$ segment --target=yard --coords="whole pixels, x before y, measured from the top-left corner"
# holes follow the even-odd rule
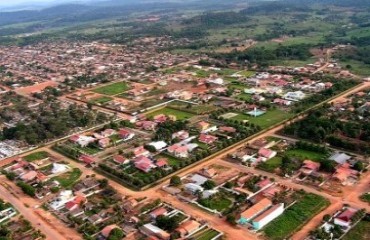
[[[228,198],[222,194],[217,194],[219,195],[214,195],[206,199],[200,199],[199,198],[198,203],[210,209],[217,210],[218,212],[222,212],[228,208],[232,205],[232,201]]]
[[[73,170],[69,172],[64,173],[52,179],[58,181],[63,188],[68,188],[72,186],[80,177],[82,174],[81,170],[77,168],[73,168]]]
[[[300,229],[303,225],[317,214],[329,205],[329,201],[323,197],[310,193],[298,193],[301,197],[294,205],[285,210],[285,212],[266,226],[263,230],[268,238],[274,240],[286,239],[290,237],[293,233]]]
[[[108,85],[97,88],[92,90],[93,92],[101,94],[108,95],[110,96],[119,94],[126,91],[130,89],[128,85],[124,82],[116,82],[118,83],[113,83]]]
[[[345,235],[342,239],[345,240],[366,240],[370,239],[370,221],[367,221],[364,219],[361,221]]]
[[[262,115],[257,117],[253,117],[249,115],[242,113],[240,113],[236,116],[230,119],[232,119],[242,121],[246,120],[261,127],[262,128],[266,128],[278,123],[291,117],[293,115],[290,113],[286,112],[279,109],[273,109],[275,110],[270,110],[266,112],[266,113]]]
[[[171,156],[167,154],[161,153],[163,154],[156,155],[156,159],[163,158],[167,159],[169,165],[172,166],[178,166],[180,164],[181,160],[172,156]]]
[[[278,156],[276,156],[263,163],[259,164],[258,167],[259,168],[263,170],[268,172],[272,172],[276,169],[280,167],[282,163],[282,158]]]
[[[210,240],[214,238],[215,237],[220,234],[219,232],[213,229],[207,228],[205,228],[191,236],[192,239],[197,240]]]
[[[30,154],[23,157],[26,161],[31,162],[33,161],[45,159],[45,158],[49,157],[49,156],[48,152],[42,151],[38,151],[40,152],[35,152]]]
[[[178,120],[181,120],[188,119],[194,116],[195,115],[187,112],[186,112],[170,108],[166,107],[161,109],[160,109],[150,113],[146,114],[147,117],[153,117],[160,114],[163,114],[167,116],[171,115],[176,116],[177,121]]]

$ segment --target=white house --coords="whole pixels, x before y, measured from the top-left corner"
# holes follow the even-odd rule
[[[55,199],[50,202],[49,206],[54,210],[58,210],[63,208],[67,202],[68,202],[74,199],[74,196],[72,191],[70,190],[65,190],[61,192],[60,192],[59,196],[55,198]]]
[[[184,185],[185,190],[192,193],[193,194],[194,194],[198,191],[203,192],[204,190],[204,188],[196,184],[192,183],[188,183]]]
[[[293,92],[287,92],[283,97],[284,99],[294,101],[299,101],[305,98],[306,96],[306,94],[301,91],[297,91]]]
[[[279,216],[284,212],[284,205],[285,204],[281,203],[273,206],[269,209],[264,212],[260,215],[252,220],[252,224],[254,229],[258,230],[262,228],[270,222]]]
[[[158,151],[166,147],[167,145],[167,143],[163,141],[158,141],[156,142],[152,142],[147,145],[150,145],[152,146]]]

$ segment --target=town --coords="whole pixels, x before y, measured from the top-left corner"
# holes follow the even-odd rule
[[[340,44],[321,49],[319,60],[298,66],[274,64],[267,66],[220,59],[219,55],[202,52],[195,54],[168,50],[176,46],[196,43],[190,38],[166,36],[139,36],[130,42],[112,43],[105,41],[69,40],[43,41],[23,46],[16,45],[0,46],[0,179],[0,238],[17,240],[30,239],[76,240],[81,239],[111,240],[116,239],[177,239],[214,240],[265,239],[269,240],[368,239],[370,226],[370,120],[370,78],[355,73],[338,61],[335,54],[352,49],[352,45]],[[258,43],[250,40],[250,47]],[[149,22],[158,20],[154,16]]]

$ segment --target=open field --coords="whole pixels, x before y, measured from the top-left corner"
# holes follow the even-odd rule
[[[40,152],[37,152],[27,155],[23,157],[26,161],[30,162],[38,160],[41,160],[46,158],[50,156],[49,155],[47,152],[43,151],[38,151]]]
[[[124,82],[118,82],[116,83],[115,83],[100,87],[97,88],[92,90],[93,92],[105,95],[109,95],[110,96],[119,94],[128,90],[130,90],[129,89],[128,85]]]
[[[282,121],[292,116],[292,114],[278,109],[273,109],[275,110],[270,110],[266,112],[266,113],[262,115],[257,117],[253,117],[249,115],[241,113],[231,119],[237,120],[241,121],[248,120],[248,122],[255,124],[263,128],[266,128]]]
[[[170,108],[166,107],[161,109],[160,109],[147,114],[146,115],[148,118],[153,117],[160,114],[163,114],[167,116],[171,115],[176,116],[177,120],[183,120],[188,119],[194,116],[195,115],[187,112],[186,112]]]
[[[79,178],[82,174],[81,170],[77,168],[74,168],[72,171],[64,173],[52,179],[58,181],[63,188],[70,188]]]

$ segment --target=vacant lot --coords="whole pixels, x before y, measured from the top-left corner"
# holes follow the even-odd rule
[[[112,96],[113,95],[119,94],[125,91],[129,90],[129,88],[127,84],[123,82],[119,82],[111,84],[105,86],[94,89],[92,91],[96,93]]]
[[[258,125],[263,128],[266,128],[271,126],[291,117],[292,115],[293,114],[277,109],[273,109],[275,110],[270,110],[266,112],[266,113],[262,115],[257,117],[253,117],[249,115],[241,113],[231,119],[242,121],[246,120],[250,122],[251,123]]]
[[[308,221],[317,214],[329,205],[329,201],[320,196],[314,194],[308,193],[300,193],[300,199],[294,205],[287,209],[286,209],[284,213],[267,225],[264,229],[266,236],[270,239],[277,240],[286,239],[299,229]]]
[[[71,187],[74,183],[78,180],[82,173],[80,169],[76,168],[74,168],[71,172],[67,172],[60,175],[52,179],[58,181],[62,187],[67,188]]]
[[[43,151],[39,151],[39,152],[32,153],[23,157],[26,161],[30,162],[38,160],[41,160],[46,158],[50,156],[49,155],[47,152]]]
[[[193,114],[186,112],[170,108],[166,107],[161,109],[160,109],[153,112],[147,114],[146,116],[149,117],[153,117],[157,115],[162,114],[169,116],[170,115],[176,116],[177,120],[181,120],[188,119],[194,116]]]
[[[285,152],[289,157],[296,157],[302,160],[310,159],[309,160],[320,162],[325,156],[325,154],[323,153],[316,152],[300,149],[292,149]]]
[[[113,100],[113,98],[105,96],[101,97],[95,98],[89,101],[90,103],[97,104],[103,104]]]

